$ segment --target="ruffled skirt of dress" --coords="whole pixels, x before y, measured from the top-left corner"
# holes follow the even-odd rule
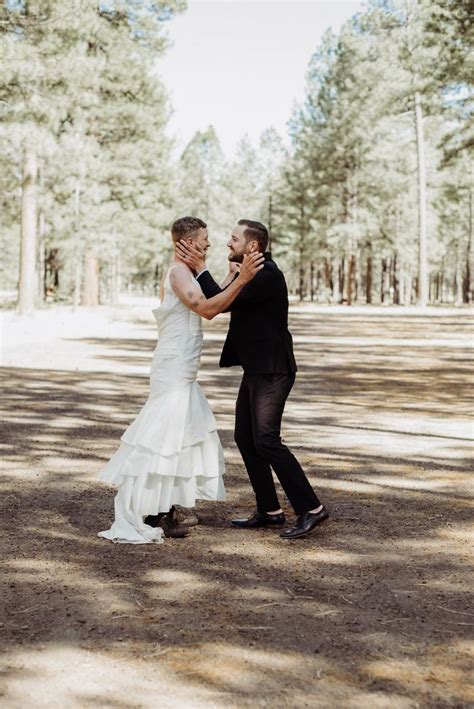
[[[116,542],[141,544],[162,541],[162,530],[144,525],[144,516],[168,511],[174,503],[189,508],[194,507],[196,499],[219,500],[225,499],[225,490],[222,478],[224,471],[224,457],[213,414],[199,384],[195,381],[187,385],[150,396],[136,418],[121,437],[121,445],[101,472],[98,478],[119,487],[115,500],[115,519],[111,528],[97,535]]]

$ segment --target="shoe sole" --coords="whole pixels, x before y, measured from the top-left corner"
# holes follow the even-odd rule
[[[311,535],[317,531],[318,527],[319,527],[323,524],[329,521],[330,517],[328,516],[320,522],[312,529],[307,532],[304,533],[297,536],[289,537],[284,537],[280,535],[280,539],[281,538],[285,541],[295,541],[295,540],[310,536]]]

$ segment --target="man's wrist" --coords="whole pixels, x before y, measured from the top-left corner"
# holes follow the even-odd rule
[[[204,267],[199,270],[196,275],[196,280],[203,273],[208,270],[208,267],[204,265]]]

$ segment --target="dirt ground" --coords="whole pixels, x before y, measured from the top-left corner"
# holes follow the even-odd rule
[[[226,317],[207,325],[200,381],[216,414],[226,455],[228,499],[223,503],[199,503],[200,524],[186,540],[167,540],[161,545],[113,545],[95,534],[109,526],[113,512],[113,489],[96,481],[97,472],[116,448],[120,434],[144,402],[156,328],[146,305],[82,316],[81,328],[51,327],[80,317],[64,309],[28,332],[13,317],[8,320],[11,335],[4,346],[3,440],[1,570],[2,580],[0,702],[2,707],[106,707],[124,709],[146,707],[333,707],[338,708],[473,707],[472,687],[474,610],[470,602],[469,477],[472,459],[469,389],[472,375],[472,320],[467,311],[435,311],[419,315],[414,310],[370,308],[292,307],[291,324],[300,371],[284,418],[284,439],[296,452],[331,515],[331,521],[308,539],[286,543],[272,530],[243,531],[230,528],[229,519],[254,507],[246,474],[233,443],[233,406],[240,377],[238,370],[219,370],[216,365],[226,327]],[[282,496],[282,504],[292,520],[291,510]]]

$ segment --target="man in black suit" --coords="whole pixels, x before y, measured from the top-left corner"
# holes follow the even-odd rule
[[[236,405],[235,440],[243,459],[256,497],[257,511],[247,519],[232,520],[232,525],[243,528],[274,527],[285,524],[285,517],[279,503],[272,475],[273,468],[297,516],[295,525],[280,535],[287,540],[306,536],[329,516],[318,499],[295,456],[281,441],[280,430],[285,403],[294,383],[297,369],[293,351],[292,337],[288,329],[288,296],[285,278],[267,251],[268,231],[261,222],[241,219],[234,228],[228,244],[231,267],[229,275],[220,288],[205,266],[203,255],[197,249],[184,244],[177,244],[179,255],[197,274],[197,279],[205,296],[209,298],[222,291],[234,278],[238,278],[238,271],[231,265],[241,263],[245,254],[261,251],[265,257],[264,267],[249,284],[245,286],[229,308],[231,316],[229,329],[220,360],[220,367],[241,365],[244,371]]]

